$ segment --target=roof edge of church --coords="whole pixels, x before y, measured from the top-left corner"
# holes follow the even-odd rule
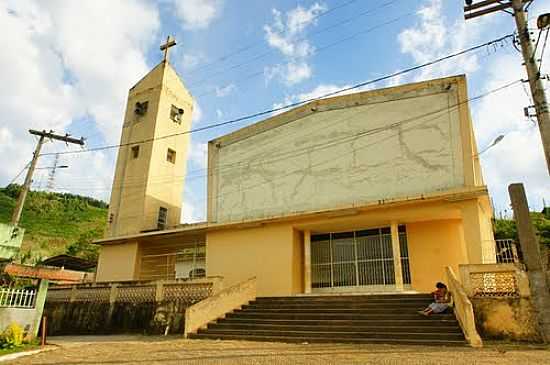
[[[291,214],[279,216],[266,217],[249,220],[219,223],[215,222],[203,222],[192,224],[186,224],[170,229],[165,230],[132,234],[124,236],[112,237],[105,238],[93,241],[92,243],[100,245],[107,244],[116,244],[130,240],[174,234],[185,234],[204,233],[217,230],[234,228],[235,229],[255,227],[270,223],[276,223],[313,218],[325,215],[332,216],[336,213],[346,211],[357,211],[361,212],[376,209],[392,208],[407,204],[430,203],[440,201],[444,201],[455,202],[477,198],[488,194],[487,186],[484,185],[480,186],[468,186],[437,191],[413,196],[379,200],[369,202],[359,205],[349,205],[328,209],[313,211],[299,212]]]
[[[157,65],[152,68],[135,83],[129,90],[130,91],[134,90],[146,77],[152,73],[159,67],[164,67],[163,74],[163,78],[165,77],[166,69],[168,66],[174,72],[178,79],[181,83],[186,92],[192,97],[192,95],[190,91],[185,87],[185,83],[182,77],[175,68],[169,61],[161,60]]]
[[[269,130],[318,112],[322,112],[317,108],[324,106],[355,99],[363,99],[367,97],[377,96],[387,94],[411,91],[428,87],[432,85],[438,85],[450,83],[462,84],[466,85],[466,74],[456,75],[393,86],[341,95],[337,95],[308,102],[279,114],[272,116],[211,140],[208,142],[217,146],[222,146],[237,142],[259,133]],[[357,100],[356,104],[357,106],[365,104],[365,100]]]
[[[157,65],[153,67],[138,80],[129,90],[131,91],[137,87],[143,80],[157,68],[165,63],[163,59],[162,61],[157,64]]]

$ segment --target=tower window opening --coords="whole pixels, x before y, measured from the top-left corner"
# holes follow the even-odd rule
[[[172,104],[170,114],[170,118],[176,123],[181,124],[183,115],[184,114],[184,110],[173,105]]]
[[[133,146],[131,149],[132,158],[135,159],[137,159],[139,157],[139,153],[140,147],[138,146]]]
[[[147,111],[148,107],[148,101],[143,101],[145,102],[136,102],[134,111],[136,115],[141,116],[145,115]]]
[[[167,158],[166,156],[167,161],[172,163],[175,164],[176,158],[176,151],[172,150],[173,149],[168,148],[167,153]]]
[[[159,207],[158,217],[157,224],[157,228],[160,229],[165,229],[167,225],[167,221],[168,209],[164,207]]]

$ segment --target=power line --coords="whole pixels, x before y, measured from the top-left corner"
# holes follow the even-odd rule
[[[460,105],[469,101],[473,101],[477,100],[521,82],[521,80],[517,80],[500,87],[462,102],[456,104],[452,108],[456,108]],[[400,122],[396,122],[390,125],[369,131],[366,132],[362,135],[368,135],[377,133],[394,128],[404,123],[410,122],[413,120],[407,120]],[[330,158],[319,163],[309,166],[309,168],[316,167],[336,160],[350,153],[350,152],[335,156],[330,156]],[[273,182],[275,179],[272,179],[253,185],[244,188],[246,191]],[[303,170],[303,168],[300,168],[277,177],[276,179],[279,179],[283,178]],[[352,150],[351,153],[355,153],[357,151],[371,146],[381,141],[376,141],[372,143]],[[220,195],[223,196],[229,194],[242,192],[243,189],[238,189]],[[204,201],[209,197],[205,197],[202,201]],[[440,116],[437,116],[432,119],[438,118]],[[216,198],[221,197],[218,194]],[[447,107],[443,110],[451,108]],[[430,113],[434,115],[434,112]],[[394,136],[390,136],[389,138]]]
[[[476,96],[449,106],[444,107],[418,116],[408,118],[391,123],[382,127],[368,129],[364,131],[340,138],[335,140],[330,143],[322,143],[312,146],[286,152],[289,155],[285,157],[258,161],[254,161],[253,165],[260,165],[268,163],[273,163],[278,161],[296,157],[302,154],[324,149],[338,145],[360,137],[376,134],[385,131],[393,129],[400,126],[418,121],[428,122],[435,119],[440,118],[442,114],[457,109],[462,105],[479,100],[485,97],[515,85],[521,82],[521,80],[516,80]],[[148,183],[142,183],[140,184],[121,184],[117,186],[113,186],[112,190],[130,187],[138,188]],[[173,179],[168,179],[171,181],[152,183],[147,184],[160,184],[173,183]],[[339,157],[330,156],[332,157],[321,164],[330,162]],[[208,173],[200,177],[207,177],[210,172],[215,170],[211,168],[207,168]],[[340,157],[356,151],[364,147],[364,146],[341,155]],[[336,123],[344,122],[350,118],[344,118]],[[302,170],[303,168],[290,172],[290,174],[295,173]],[[308,150],[302,153],[294,153],[300,150],[304,150]],[[376,140],[374,143],[367,145],[369,146],[381,142]],[[432,119],[422,120],[427,117],[433,117]],[[72,189],[69,187],[64,187],[61,189]],[[399,101],[404,99],[397,99],[391,101]],[[110,190],[108,189],[96,189],[99,190]],[[283,177],[288,176],[288,174],[281,176]],[[237,167],[242,168],[242,166]]]
[[[72,151],[66,151],[58,152],[60,155],[93,152],[127,146],[150,142],[187,134],[195,133],[228,125],[233,124],[271,114],[318,100],[360,88],[419,70],[471,52],[476,51],[484,47],[502,42],[507,39],[513,37],[513,34],[509,34],[502,37],[459,51],[416,66],[411,67],[397,72],[359,83],[355,85],[327,93],[323,95],[295,102],[279,107],[269,109],[240,117],[222,122],[216,123],[182,132],[127,143],[97,147]],[[45,153],[44,155],[55,155],[55,153]]]
[[[316,55],[328,49],[353,39],[361,35],[369,33],[386,26],[397,22],[410,16],[414,12],[410,12],[401,15],[388,21],[378,24],[345,37],[324,46],[320,47],[316,49]],[[265,74],[264,70],[260,70],[253,73],[233,82],[224,85],[222,88],[229,87],[232,85],[237,85],[244,81],[263,75]],[[205,96],[217,92],[217,88],[212,89],[214,90],[207,91],[197,95],[197,97]],[[206,78],[200,81],[203,82],[209,78]]]
[[[399,0],[391,0],[379,6],[371,8],[365,11],[358,13],[352,17],[351,17],[332,25],[311,33],[307,36],[298,38],[293,42],[298,42],[303,41],[308,39],[308,37],[315,36],[338,27],[350,22],[355,19],[359,18],[359,17],[371,14],[390,5],[392,5]],[[189,83],[189,86],[198,85],[202,84],[205,81],[213,78],[219,75],[235,69],[240,68],[265,57],[271,54],[276,53],[276,49],[271,49],[263,53],[255,56],[247,60],[232,66],[227,67],[214,72],[209,75],[198,80],[193,82]],[[409,15],[412,13],[408,13],[404,15]],[[344,41],[350,40],[346,38]]]
[[[20,171],[10,182],[10,183],[6,185],[8,186],[12,184],[15,183],[15,182],[28,167],[30,165],[31,161],[29,161]]]
[[[255,41],[245,46],[241,47],[234,51],[226,54],[218,58],[212,62],[197,67],[194,71],[189,73],[189,75],[195,74],[199,71],[206,68],[210,67],[218,63],[227,61],[230,58],[234,56],[244,52],[255,47],[260,44],[264,44],[263,40],[259,41]],[[347,6],[358,1],[359,0],[350,0],[346,2],[335,7],[329,9],[311,18],[311,21],[313,21],[331,13],[339,9]]]

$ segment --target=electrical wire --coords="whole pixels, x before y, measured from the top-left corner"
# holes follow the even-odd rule
[[[255,47],[260,44],[264,44],[263,40],[253,42],[245,46],[241,47],[234,51],[221,56],[212,62],[202,65],[194,69],[189,75],[195,74],[199,71],[206,68],[210,67],[218,63],[227,61],[230,58],[234,56],[244,52]],[[342,8],[352,4],[359,0],[349,0],[349,1],[329,9],[311,18],[310,21],[314,21],[335,11]]]
[[[156,140],[161,140],[177,136],[195,133],[241,122],[247,120],[253,119],[302,105],[311,102],[353,90],[410,73],[448,60],[475,51],[492,44],[500,42],[513,36],[512,34],[508,34],[499,38],[438,58],[428,62],[386,75],[333,91],[317,97],[310,98],[300,101],[290,103],[283,106],[269,109],[250,114],[225,121],[208,125],[182,132],[175,133],[163,136],[144,139],[127,143],[123,143],[114,145],[109,145],[85,149],[59,152],[60,155],[69,154],[77,154],[111,149],[126,146],[152,142]],[[53,155],[56,153],[45,153],[40,156]]]
[[[317,48],[315,55],[317,55],[328,49],[338,45],[345,42],[349,41],[361,35],[369,33],[386,26],[397,22],[408,17],[414,13],[410,12],[401,15],[388,21],[375,25],[366,29],[340,39],[336,41],[321,47]],[[241,79],[228,83],[221,87],[221,89],[233,86],[238,85],[244,81],[266,74],[264,70],[260,70],[248,75]],[[201,97],[215,93],[217,93],[220,88],[216,87],[214,89],[202,93],[197,95],[197,97]]]
[[[545,38],[541,52],[540,61],[538,71],[539,78],[540,77],[540,73],[544,59],[544,52],[546,48],[548,38],[550,31],[550,30],[547,30],[546,33]]]
[[[489,91],[463,101],[432,111],[416,116],[396,121],[388,125],[381,127],[368,129],[354,134],[350,136],[345,136],[328,143],[320,143],[316,145],[306,147],[296,150],[286,151],[288,155],[281,158],[276,158],[264,160],[255,160],[245,166],[237,166],[236,168],[245,168],[249,169],[251,166],[267,164],[272,164],[278,161],[292,159],[301,155],[333,147],[362,137],[371,135],[394,129],[403,125],[421,121],[425,123],[439,118],[443,115],[457,109],[462,105],[479,100],[490,95],[515,85],[521,82],[521,80],[516,80]],[[140,187],[154,183],[131,184],[122,184],[112,187],[113,191],[119,189],[130,187]],[[208,168],[208,173],[199,177],[203,178],[206,177],[216,169]],[[175,182],[172,180],[164,182],[158,182],[155,184],[166,184]],[[331,156],[331,158],[323,163],[332,162],[336,156]],[[353,153],[363,147],[354,149],[346,154]],[[340,124],[350,119],[348,118],[338,122]],[[290,173],[295,173],[304,169],[301,168]],[[74,187],[63,187],[63,189],[74,189]],[[295,153],[299,150],[303,150],[308,149],[299,153]],[[425,121],[424,119],[428,117],[434,117]],[[380,143],[380,139],[373,143]],[[99,190],[109,190],[107,189],[96,189]],[[399,101],[403,99],[392,100]]]
[[[395,122],[389,125],[382,127],[370,129],[357,134],[358,135],[369,135],[393,129],[407,123],[424,118],[430,114],[434,117],[424,121],[425,123],[441,117],[438,113],[447,112],[459,107],[464,104],[476,101],[512,86],[522,81],[516,80],[473,97],[450,106],[415,117]],[[329,163],[356,152],[393,138],[400,133],[398,130],[397,134],[393,134],[381,139],[377,140],[372,143],[360,146],[342,154],[338,155],[333,155],[328,159],[312,165],[308,168],[317,167]],[[271,179],[255,184],[224,193],[217,195],[217,198],[236,193],[241,193],[244,191],[248,191],[283,178],[301,171],[303,171],[303,167],[297,169]],[[142,192],[127,195],[127,199],[135,195],[142,195]],[[193,201],[196,202],[204,203],[207,197]],[[47,221],[58,222],[58,220],[46,218],[40,221]],[[75,188],[60,187],[59,189],[65,189],[80,190]],[[353,138],[357,138],[355,135]]]
[[[31,161],[29,161],[20,171],[10,182],[10,183],[5,186],[7,186],[12,185],[21,175],[29,166],[31,163]]]
[[[311,36],[315,36],[341,26],[363,16],[375,13],[375,12],[391,5],[399,0],[391,0],[381,5],[356,14],[356,15],[332,25],[311,33],[305,36],[295,39],[294,42],[298,42],[306,40]],[[255,56],[243,62],[218,70],[199,80],[190,82],[188,86],[203,85],[205,81],[238,68],[248,65],[253,62],[263,58],[278,51],[274,49],[271,49],[263,53]],[[412,13],[408,13],[404,15],[409,15]]]

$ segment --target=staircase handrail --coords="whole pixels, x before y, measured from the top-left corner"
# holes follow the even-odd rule
[[[467,341],[473,347],[482,347],[483,345],[481,338],[478,333],[476,327],[473,306],[460,282],[458,280],[451,267],[447,266],[446,271],[449,288],[453,299],[454,307],[454,312]]]
[[[256,298],[256,276],[247,280],[222,290],[216,294],[202,300],[185,309],[185,323],[184,336],[187,338],[190,333],[194,333],[201,328],[205,327],[208,323],[222,317],[227,313],[232,311],[253,300]]]

